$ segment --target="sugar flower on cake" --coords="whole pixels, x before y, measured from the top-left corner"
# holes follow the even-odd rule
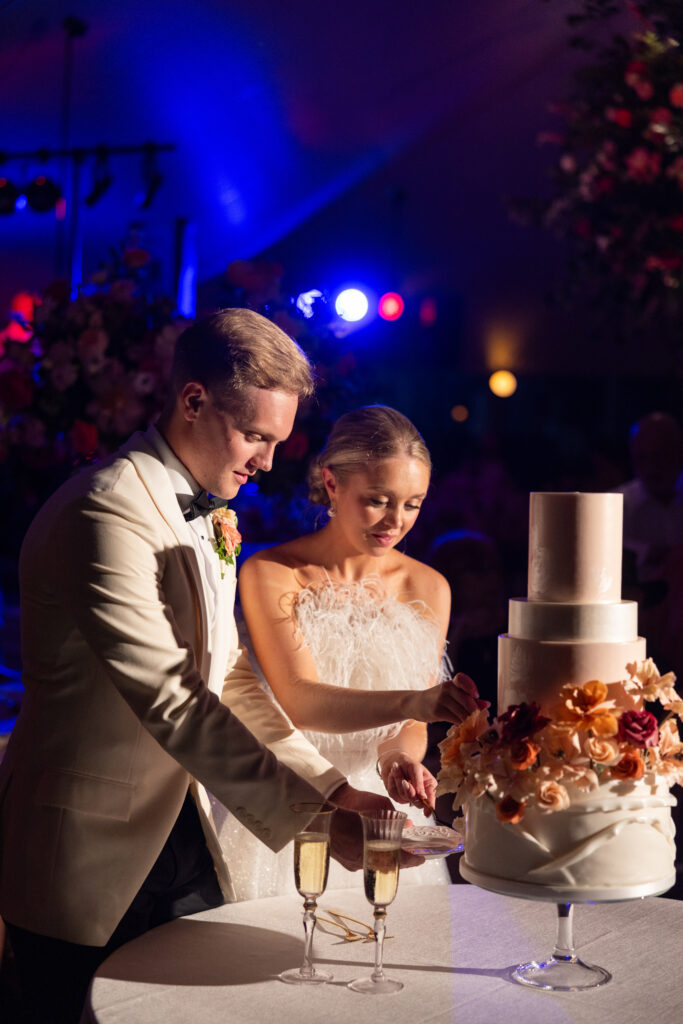
[[[630,692],[646,701],[654,702],[659,701],[666,709],[683,718],[683,702],[674,688],[676,678],[673,672],[668,672],[662,677],[651,657],[640,663],[632,663],[626,666],[629,677],[625,684],[625,688]]]
[[[614,714],[614,700],[608,700],[608,687],[599,680],[592,680],[580,686],[567,684],[560,689],[559,699],[555,709],[555,717],[558,722],[576,726],[579,730],[601,736],[611,736],[617,732],[617,720]]]
[[[491,722],[485,711],[477,710],[461,723],[453,726],[440,744],[441,758],[437,795],[454,793],[454,810],[461,810],[471,799],[486,796],[495,803],[497,819],[514,824],[521,822],[528,806],[547,814],[568,808],[577,795],[597,789],[603,782],[616,781],[626,785],[645,777],[664,777],[669,784],[683,783],[683,745],[678,726],[683,717],[683,703],[674,688],[675,676],[671,673],[661,676],[652,660],[627,665],[627,679],[608,684],[596,679],[580,685],[569,683],[561,687],[548,715],[535,702],[512,705]]]

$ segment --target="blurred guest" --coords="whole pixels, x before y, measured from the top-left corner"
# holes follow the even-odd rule
[[[624,554],[623,597],[639,601],[639,630],[647,638],[649,654],[663,670],[673,670],[680,679],[683,675],[683,635],[680,625],[683,620],[683,436],[679,423],[670,415],[656,411],[638,420],[630,431],[630,451],[635,478],[617,488],[624,496]]]
[[[655,411],[638,420],[630,430],[630,455],[635,478],[615,488],[624,495],[624,514],[623,537],[624,548],[630,555],[633,581],[642,589],[644,604],[655,604],[664,598],[668,562],[672,548],[683,544],[683,435],[677,421],[670,415]]]

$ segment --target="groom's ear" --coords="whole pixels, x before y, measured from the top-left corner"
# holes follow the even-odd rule
[[[187,382],[180,391],[179,398],[185,420],[194,421],[200,413],[202,406],[206,404],[207,396],[206,390],[202,384],[198,382]]]

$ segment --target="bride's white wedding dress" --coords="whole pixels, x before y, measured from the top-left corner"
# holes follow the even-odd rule
[[[341,687],[360,689],[420,689],[442,681],[451,675],[438,625],[422,602],[403,603],[385,594],[376,576],[358,582],[342,583],[326,579],[320,584],[302,589],[293,605],[301,640],[311,652],[321,681]],[[219,804],[213,807],[219,829],[219,838],[227,858],[231,876],[239,900],[294,893],[292,843],[278,853],[273,853]],[[383,784],[376,772],[377,744],[397,734],[401,723],[352,733],[303,732],[322,754],[341,771],[355,788],[387,795]],[[402,872],[400,884],[431,884],[450,881],[444,860],[434,860]],[[359,884],[359,877],[331,859],[327,890]],[[426,823],[422,812],[402,804],[417,825]]]

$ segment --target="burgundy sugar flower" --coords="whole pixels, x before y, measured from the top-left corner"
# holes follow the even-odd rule
[[[523,703],[511,706],[505,713],[499,716],[500,734],[503,743],[512,743],[527,739],[542,729],[550,722],[549,718],[540,714],[540,706],[535,703]]]
[[[649,711],[628,710],[624,712],[619,719],[618,736],[619,740],[626,742],[635,747],[644,748],[657,746],[658,740],[658,726],[655,716]]]

